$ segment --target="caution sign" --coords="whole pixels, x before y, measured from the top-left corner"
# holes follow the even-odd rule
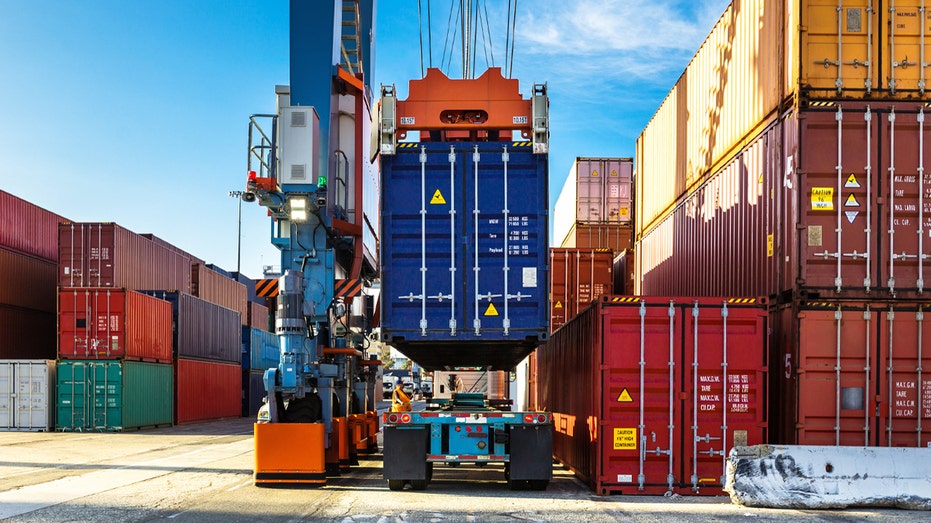
[[[845,184],[845,188],[859,188],[861,187],[859,183],[854,174],[850,174],[850,175],[847,179]]]
[[[616,170],[612,170],[611,172],[611,176],[613,177],[617,177],[618,176]]]
[[[633,402],[633,400],[627,388],[624,388],[619,395],[616,401],[619,402]]]
[[[834,189],[830,187],[813,187],[811,195],[811,206],[812,210],[821,211],[830,211],[834,209],[833,202],[833,195]]]
[[[494,306],[493,303],[489,303],[489,305],[486,310],[484,314],[484,316],[498,316],[499,314],[497,310]]]
[[[850,194],[846,200],[844,205],[846,206],[844,207],[859,207],[860,205],[859,203],[853,194]]]
[[[563,308],[563,306],[561,303],[561,301],[557,301],[554,307],[554,308],[559,309]]]
[[[431,198],[430,204],[435,205],[444,205],[447,203],[440,190],[438,188],[433,195],[432,200]]]
[[[613,428],[613,450],[637,450],[637,428]]]
[[[622,217],[628,217],[630,214],[629,207],[620,207],[619,211],[619,215]]]
[[[774,236],[773,234],[769,234],[768,236],[767,234],[767,257],[773,257],[774,253]]]
[[[858,215],[859,215],[859,211],[845,211],[845,214],[847,219],[850,224],[853,224]]]
[[[591,177],[598,177],[599,175],[598,171],[593,169]]]

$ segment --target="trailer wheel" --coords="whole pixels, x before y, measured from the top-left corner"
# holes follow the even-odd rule
[[[526,480],[512,480],[508,479],[508,486],[511,491],[520,491],[525,489],[526,485]]]
[[[428,482],[427,480],[412,480],[411,482],[411,486],[413,490],[424,490],[427,488]]]
[[[544,491],[547,489],[549,481],[547,480],[529,480],[529,489],[536,491]]]
[[[403,490],[405,482],[404,480],[395,480],[389,479],[388,481],[387,479],[388,487],[391,491],[399,491]]]

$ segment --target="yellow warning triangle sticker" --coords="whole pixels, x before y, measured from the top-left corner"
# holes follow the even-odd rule
[[[557,301],[554,307],[554,308],[559,309],[563,307],[561,303],[561,301]]]
[[[592,172],[592,176],[594,177],[598,177],[599,175],[597,170],[593,170]]]
[[[429,204],[434,204],[443,205],[447,203],[440,190],[438,188],[434,194]]]
[[[633,402],[633,400],[627,388],[624,388],[619,395],[617,399],[618,402]]]
[[[497,310],[494,306],[493,303],[489,303],[489,305],[484,314],[486,316],[497,316],[499,315]]]
[[[860,205],[853,194],[850,194],[846,200],[844,205],[850,207],[850,206],[854,206],[859,207]]]
[[[847,179],[845,185],[846,188],[857,188],[861,187],[854,174],[850,174],[850,175]]]
[[[613,177],[617,177],[617,173],[616,170],[612,170],[611,172],[611,176]]]

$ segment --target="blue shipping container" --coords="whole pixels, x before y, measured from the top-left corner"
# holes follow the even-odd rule
[[[547,155],[534,155],[528,142],[438,143],[400,144],[395,156],[382,156],[381,165],[383,192],[381,274],[382,339],[428,370],[450,366],[479,366],[510,370],[546,338],[548,321],[548,170]]]
[[[260,329],[243,326],[242,331],[243,354],[242,365],[244,369],[263,370],[271,368],[277,368],[280,358],[280,354],[278,336],[274,333],[268,332]]]

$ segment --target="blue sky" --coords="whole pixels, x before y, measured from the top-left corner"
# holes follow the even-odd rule
[[[227,194],[244,186],[248,114],[274,111],[274,85],[288,83],[288,2],[284,0],[140,0],[28,1],[0,0],[0,188],[76,221],[113,221],[137,232],[151,232],[206,260],[232,270],[236,268],[237,202]],[[513,73],[526,96],[532,83],[548,82],[551,112],[550,201],[554,202],[575,156],[633,156],[635,140],[729,1],[723,0],[583,0],[568,2],[519,0]],[[407,80],[421,76],[417,1],[379,0],[376,25],[375,90],[379,84],[397,84],[399,98],[407,97]],[[268,218],[257,204],[242,205],[242,271],[258,278],[264,265],[279,265],[278,252],[270,245]],[[495,64],[502,66],[507,0],[487,0]],[[441,63],[450,0],[431,0],[434,65]],[[487,66],[483,44],[477,51],[477,74]],[[445,67],[453,78],[462,72],[457,59]]]

